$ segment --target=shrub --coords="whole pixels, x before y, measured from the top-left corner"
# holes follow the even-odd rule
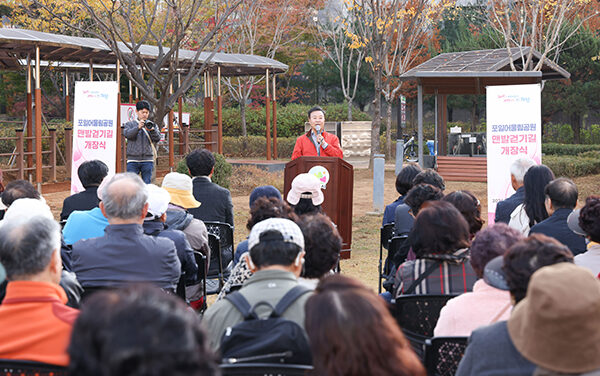
[[[229,189],[230,185],[230,180],[232,173],[232,165],[228,163],[223,155],[216,153],[212,153],[215,157],[215,161],[214,172],[211,178],[212,182],[217,184],[225,188]],[[176,171],[190,176],[189,170],[186,164],[185,158],[182,158],[177,164]]]
[[[557,155],[549,155],[544,157],[542,161],[554,172],[555,176],[562,176],[571,178],[600,173],[600,151],[590,151],[577,156]]]
[[[263,136],[249,136],[245,137],[223,137],[223,145],[224,153],[227,157],[242,158],[266,158],[266,138]],[[292,137],[277,137],[278,154],[278,158],[291,158],[296,138]]]
[[[575,144],[543,143],[542,146],[542,152],[546,155],[556,155],[575,156],[581,153],[589,151],[596,151],[600,150],[600,144],[584,145]]]

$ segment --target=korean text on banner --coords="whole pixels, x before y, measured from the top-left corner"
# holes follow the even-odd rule
[[[78,81],[75,85],[75,97],[73,123],[73,149],[71,178],[71,193],[76,193],[82,191],[83,187],[78,177],[77,170],[83,162],[96,159],[103,161],[109,168],[109,176],[115,174],[116,158],[116,144],[118,127],[117,122],[117,102],[118,86],[116,82],[102,81]]]
[[[500,201],[510,196],[515,192],[511,185],[510,172],[510,166],[517,158],[530,158],[540,165],[541,161],[541,89],[539,84],[531,84],[527,85],[517,85],[491,86],[487,87],[487,169],[488,203],[488,221],[490,225],[494,222],[496,205]]]

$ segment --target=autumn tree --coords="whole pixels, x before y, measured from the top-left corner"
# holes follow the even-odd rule
[[[123,1],[101,0],[82,0],[72,3],[76,8],[76,13],[85,15],[85,21],[80,24],[69,23],[72,7],[64,8],[57,6],[56,0],[27,0],[34,6],[51,17],[53,22],[59,22],[64,26],[88,36],[96,37],[105,43],[123,67],[126,75],[140,91],[141,95],[153,105],[154,119],[161,125],[165,114],[172,108],[179,98],[190,88],[207,65],[214,54],[235,28],[235,24],[231,20],[231,15],[243,0],[129,0]],[[155,55],[150,60],[142,51],[142,45],[156,46]],[[180,49],[185,47],[193,48],[195,52],[184,60],[180,55]],[[200,59],[201,53],[207,50],[212,52]],[[179,73],[181,76],[181,84],[177,86]]]
[[[435,1],[425,0],[346,0],[348,11],[352,12],[357,21],[355,35],[361,40],[361,48],[365,48],[366,60],[372,68],[374,81],[373,120],[371,136],[371,165],[374,154],[380,153],[381,104],[381,97],[383,93],[387,102],[392,101],[400,89],[399,84],[392,84],[391,76],[396,75],[401,75],[410,67],[427,46],[426,39],[433,34],[434,27],[443,9],[448,6],[450,2],[446,0]]]

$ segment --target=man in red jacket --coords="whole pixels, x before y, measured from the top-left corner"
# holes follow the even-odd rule
[[[292,160],[302,156],[323,156],[343,158],[343,151],[341,150],[338,137],[332,134],[325,132],[324,128],[325,118],[325,113],[322,108],[315,106],[308,111],[309,123],[312,129],[305,134],[297,138],[292,156]]]

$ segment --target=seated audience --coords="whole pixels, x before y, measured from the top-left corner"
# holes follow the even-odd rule
[[[45,201],[40,194],[30,182],[26,180],[15,180],[10,182],[4,187],[4,191],[2,194],[2,203],[7,209],[15,201],[20,198],[34,198],[40,200]]]
[[[508,224],[510,220],[510,216],[517,206],[523,203],[525,193],[525,189],[523,183],[524,176],[530,167],[535,166],[535,162],[529,158],[519,158],[512,163],[510,167],[511,182],[512,188],[516,191],[513,195],[497,203],[495,214],[495,222],[500,222]]]
[[[163,237],[172,240],[175,245],[181,265],[181,276],[186,287],[186,298],[193,301],[200,299],[203,295],[202,287],[199,283],[198,274],[198,266],[195,260],[194,252],[185,235],[182,231],[168,228],[165,225],[168,205],[171,199],[169,193],[164,189],[152,184],[147,184],[148,196],[148,213],[144,219],[143,228],[145,234],[147,235]]]
[[[154,237],[144,234],[142,225],[148,209],[147,199],[148,195],[146,186],[138,175],[131,173],[121,173],[112,177],[103,190],[100,208],[109,221],[103,237],[80,240],[72,246],[72,268],[83,287],[118,287],[130,282],[151,282],[162,288],[175,291],[181,272],[181,266],[173,240],[160,237]]]
[[[253,204],[248,221],[246,226],[248,230],[252,230],[254,225],[268,218],[286,218],[298,223],[298,217],[287,203],[275,197],[259,197]],[[223,298],[233,289],[239,288],[252,274],[249,266],[247,262],[248,246],[248,242],[246,239],[246,251],[240,256],[240,260],[235,265],[228,279],[218,296],[217,301]]]
[[[70,362],[66,351],[75,319],[78,311],[66,306],[67,297],[63,289],[59,286],[62,268],[60,253],[60,227],[54,220],[41,215],[4,220],[0,226],[0,262],[5,267],[8,280],[5,297],[0,307],[0,358],[34,361],[65,366]]]
[[[170,196],[170,202],[167,208],[166,215],[166,224],[169,229],[182,231],[193,249],[202,253],[210,260],[210,249],[208,243],[208,232],[204,223],[200,220],[193,217],[188,211],[189,208],[197,207],[200,203],[193,197],[193,186],[192,179],[187,175],[175,172],[171,172],[164,176],[162,183],[162,188],[166,190]]]
[[[96,207],[98,207],[99,201],[97,190],[102,181],[108,174],[108,168],[105,163],[99,160],[91,160],[81,164],[78,169],[78,176],[85,190],[65,198],[60,216],[61,221],[66,220],[71,213],[76,210],[90,210]]]
[[[305,243],[305,261],[303,270],[299,279],[300,284],[309,288],[314,289],[321,278],[331,273],[338,263],[342,246],[342,239],[330,218],[323,214],[311,214],[300,217],[298,224],[303,232]]]
[[[408,239],[416,256],[416,260],[406,261],[399,266],[396,275],[394,296],[405,294],[444,294],[463,293],[471,290],[477,277],[468,260],[468,249],[470,242],[469,228],[467,222],[458,210],[450,203],[441,201],[431,202],[427,208],[421,210],[415,220],[415,224]]]
[[[521,233],[503,223],[498,223],[479,232],[471,244],[470,253],[470,263],[478,278],[473,287],[473,291],[465,293],[448,301],[442,309],[434,332],[434,336],[469,336],[473,330],[479,327],[508,319],[512,305],[508,291],[504,291],[489,285],[484,279],[484,269],[488,263],[497,256],[501,256],[514,244],[524,238]]]
[[[449,202],[455,206],[461,213],[469,225],[469,229],[472,239],[475,235],[482,227],[485,221],[481,217],[481,206],[479,200],[469,191],[455,191],[443,197],[441,200]]]
[[[434,169],[428,168],[418,173],[413,180],[412,185],[415,186],[421,184],[428,184],[438,188],[442,191],[446,190],[445,189],[445,184],[444,180]]]
[[[586,199],[586,205],[579,211],[578,222],[579,226],[586,235],[590,242],[587,247],[587,251],[574,257],[575,264],[588,269],[591,270],[594,275],[600,276],[600,196],[591,196]]]
[[[139,285],[126,288],[99,292],[90,297],[85,303],[73,329],[72,339],[68,349],[71,360],[68,370],[71,375],[106,376],[152,375],[157,376],[210,376],[218,374],[215,355],[208,349],[206,335],[202,329],[197,315],[178,299],[150,286]]]
[[[586,248],[585,237],[575,234],[568,226],[567,219],[577,204],[578,194],[577,187],[574,182],[566,178],[558,178],[547,184],[544,190],[546,197],[546,210],[550,216],[546,219],[535,225],[530,229],[530,234],[539,233],[552,237],[569,247],[572,253],[576,255],[584,252]]]
[[[304,173],[296,176],[291,183],[291,187],[286,199],[287,201],[292,207],[297,215],[301,215],[315,213],[322,213],[321,205],[325,199],[321,187],[321,183],[317,177],[311,174]]]
[[[517,351],[525,358],[537,366],[534,375],[540,376],[579,375],[596,375],[600,374],[600,295],[600,282],[588,270],[569,263],[559,263],[555,265],[543,267],[532,275],[525,298],[515,308],[507,324],[508,332]]]
[[[420,184],[414,186],[407,194],[403,202],[408,206],[413,217],[416,217],[418,214],[420,209],[427,206],[426,202],[432,201],[436,201],[440,200],[444,197],[442,190],[434,186],[427,184]],[[397,208],[397,212],[401,209]]]
[[[268,198],[273,197],[281,201],[282,197],[278,189],[270,185],[256,187],[252,192],[249,197],[249,204],[250,212],[253,208],[254,204],[258,198],[264,197]],[[239,243],[235,252],[233,262],[235,266],[240,260],[240,256],[248,251],[247,238]],[[247,225],[248,231],[252,228]],[[257,223],[258,221],[253,222]]]
[[[105,228],[109,225],[108,219],[105,216],[99,207],[95,207],[89,210],[76,210],[72,212],[67,219],[62,231],[64,241],[67,245],[71,245],[80,240],[94,238],[103,236]],[[102,193],[106,184],[110,181],[111,177],[105,177],[96,190],[99,203],[101,201]]]
[[[309,298],[305,306],[307,331],[313,356],[314,374],[331,376],[396,375],[414,376],[427,374],[383,301],[359,282],[343,275],[336,274],[324,278],[319,282],[314,295]]]
[[[469,339],[469,344],[464,356],[459,365],[456,376],[470,375],[519,375],[528,376],[532,375],[535,369],[535,365],[518,351],[514,343],[513,334],[508,328],[506,321],[502,321],[480,328],[473,331]],[[502,282],[502,278],[491,278],[487,282],[498,288],[509,289],[514,305],[518,310],[520,302],[525,298],[530,279],[534,272],[545,266],[572,261],[573,257],[569,249],[554,239],[541,234],[534,234],[529,237],[513,245],[504,255],[502,269],[497,270],[495,274],[504,274],[505,283],[496,283]],[[494,263],[496,259],[489,262]]]
[[[523,203],[517,206],[510,215],[509,226],[518,230],[526,236],[529,234],[530,228],[546,219],[548,215],[545,204],[546,197],[544,191],[547,184],[555,178],[551,170],[546,165],[537,165],[529,168],[524,177],[524,199]]]
[[[404,197],[408,191],[412,188],[413,184],[412,181],[417,174],[422,171],[421,167],[417,164],[409,163],[401,169],[396,178],[395,186],[397,191],[400,195],[395,201],[385,207],[382,224],[383,225],[390,223],[395,222],[395,213],[397,206],[403,204]]]
[[[216,221],[231,224],[229,225],[234,226],[234,219],[233,206],[230,191],[211,181],[211,178],[214,172],[215,158],[211,151],[204,149],[196,149],[189,153],[185,160],[190,173],[193,178],[193,195],[196,200],[201,203],[193,207],[188,208],[190,213],[196,218],[202,221]]]
[[[250,251],[245,257],[248,264],[253,274],[244,284],[238,292],[247,300],[252,308],[259,302],[267,302],[274,308],[284,295],[294,287],[298,285],[298,278],[302,269],[304,257],[304,237],[299,227],[292,220],[280,218],[270,218],[253,225],[248,241]],[[208,308],[204,316],[204,327],[208,331],[211,347],[218,350],[226,329],[245,320],[241,313],[227,298],[216,302]],[[304,306],[310,294],[305,294],[298,298],[281,316],[296,323],[304,329]],[[271,309],[266,305],[257,305],[254,310],[261,318],[268,317],[271,313]]]

